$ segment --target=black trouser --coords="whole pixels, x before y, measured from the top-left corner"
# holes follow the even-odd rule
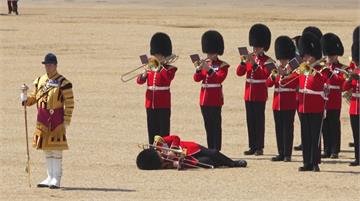
[[[278,152],[280,156],[285,157],[283,156],[290,157],[291,157],[292,153],[293,140],[294,136],[294,122],[295,110],[283,110],[281,111],[273,110],[273,113],[275,122],[276,136]]]
[[[207,138],[207,144],[209,149],[215,149],[220,151],[221,150],[222,138],[222,130],[221,123],[222,125],[221,111],[222,107],[220,106],[201,106],[201,110],[204,122]]]
[[[326,114],[326,118],[324,119],[322,131],[323,135],[324,145],[324,153],[328,155],[333,154],[337,154],[340,152],[341,136],[340,114],[340,110],[327,110]]]
[[[199,162],[207,164],[212,165],[215,167],[225,166],[230,167],[234,167],[235,163],[234,161],[217,150],[215,149],[209,149],[202,146],[199,148],[201,148],[200,152],[197,153],[192,156],[197,159]]]
[[[255,150],[260,150],[264,148],[264,143],[265,121],[265,102],[246,101],[245,103],[246,109],[246,116],[248,133],[249,147],[250,149]]]
[[[17,12],[17,7],[18,9],[17,2],[18,1],[9,1],[7,2],[8,6],[8,12],[11,13],[12,11]]]
[[[302,113],[301,115],[300,113],[301,125],[301,134],[302,146],[303,160],[304,166],[309,166],[318,165],[320,162],[320,134],[323,115],[323,113]]]
[[[164,136],[168,136],[170,132],[170,123],[171,109],[169,108],[161,108],[157,109],[146,109],[147,115],[147,123],[148,133],[149,143],[152,144],[154,140],[154,136],[157,135]]]
[[[353,135],[355,151],[355,160],[360,161],[360,157],[359,159],[360,154],[359,151],[360,151],[359,144],[359,137],[360,133],[359,126],[360,122],[359,115],[350,115],[351,124]]]

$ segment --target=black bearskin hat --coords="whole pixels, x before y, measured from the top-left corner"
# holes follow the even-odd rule
[[[161,162],[160,157],[155,149],[145,149],[139,153],[136,160],[137,167],[142,170],[154,170],[161,169]]]
[[[293,40],[296,47],[297,49],[299,45],[299,40],[301,36],[302,35],[299,35],[292,38],[292,40]]]
[[[266,25],[262,24],[256,24],[252,26],[249,32],[249,42],[250,46],[255,47],[263,47],[265,51],[268,51],[269,47],[270,49],[271,37],[271,33],[269,29]]]
[[[331,56],[335,55],[342,56],[344,53],[344,48],[340,39],[338,36],[332,33],[328,33],[324,35],[323,36],[321,39],[321,43],[323,54],[326,56]]]
[[[302,33],[303,34],[307,32],[311,32],[311,33],[315,34],[316,38],[317,36],[319,40],[321,39],[322,35],[323,35],[321,31],[318,27],[313,26],[309,26],[305,28]]]
[[[150,42],[150,53],[151,55],[160,54],[166,57],[171,55],[172,53],[172,45],[170,37],[167,34],[159,32],[153,35]]]
[[[222,35],[217,31],[213,30],[209,30],[203,34],[201,39],[202,49],[203,53],[217,53],[218,55],[222,55],[224,51],[224,41]]]
[[[276,59],[289,59],[289,60],[295,57],[296,48],[292,40],[287,36],[279,36],[275,41],[275,51]]]
[[[310,32],[305,32],[301,37],[299,41],[299,52],[301,57],[302,57],[306,54],[310,55],[314,57],[318,60],[321,59],[322,55],[322,51],[321,47],[320,40],[316,35]]]
[[[360,41],[357,41],[353,43],[351,48],[352,54],[352,60],[355,62],[359,65],[359,58],[360,54],[359,45]]]
[[[360,25],[356,27],[353,32],[353,42],[358,41],[360,40],[360,34],[359,36],[360,32],[359,34],[360,29]]]

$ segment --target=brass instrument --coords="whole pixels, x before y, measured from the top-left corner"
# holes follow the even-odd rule
[[[335,68],[334,71],[335,73],[339,73],[339,72],[343,73],[344,77],[346,80],[354,78],[356,79],[360,79],[359,75],[350,70],[348,71],[344,70],[346,69],[339,68]],[[352,91],[350,90],[347,91],[344,91],[342,94],[342,96],[346,101],[349,105],[350,103],[350,102],[352,95]]]
[[[317,72],[317,70],[313,68],[317,65],[326,61],[326,58],[324,57],[320,59],[311,64],[307,64],[306,62],[301,63],[297,68],[292,71],[292,72],[296,72],[298,74],[304,74],[306,72],[310,72],[310,74],[313,74]]]
[[[165,66],[162,65],[168,65],[175,62],[178,58],[178,56],[174,54],[171,55],[160,61],[158,59],[154,57],[150,57],[148,60],[148,62],[144,64],[125,73],[121,74],[121,81],[123,82],[127,82],[134,79],[143,73],[141,69],[145,69],[147,71],[152,71],[156,72],[160,71],[161,68]]]

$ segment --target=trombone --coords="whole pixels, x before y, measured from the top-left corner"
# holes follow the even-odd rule
[[[131,70],[125,73],[121,74],[121,81],[125,83],[136,78],[137,77],[142,74],[142,70],[141,72],[140,69],[144,69],[147,71],[151,71],[158,72],[164,65],[168,65],[175,62],[178,58],[178,56],[174,54],[171,55],[160,61],[158,59],[154,57],[150,57],[147,62],[142,65]]]

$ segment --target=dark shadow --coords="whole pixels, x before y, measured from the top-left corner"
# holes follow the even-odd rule
[[[8,16],[10,14],[4,13],[0,13],[0,16]]]
[[[61,190],[66,191],[93,191],[110,192],[136,192],[136,190],[128,189],[112,188],[105,188],[89,187],[65,187],[61,188]]]
[[[348,153],[354,153],[354,150],[342,150],[339,152]]]
[[[360,171],[338,171],[334,170],[336,171],[330,170],[324,170],[326,171],[322,170],[321,171],[321,172],[330,173],[336,173],[345,174],[349,174],[360,175]]]
[[[322,159],[321,163],[328,164],[348,164],[353,161],[346,161],[340,160],[342,161],[338,160],[325,160],[327,161],[323,160]]]

